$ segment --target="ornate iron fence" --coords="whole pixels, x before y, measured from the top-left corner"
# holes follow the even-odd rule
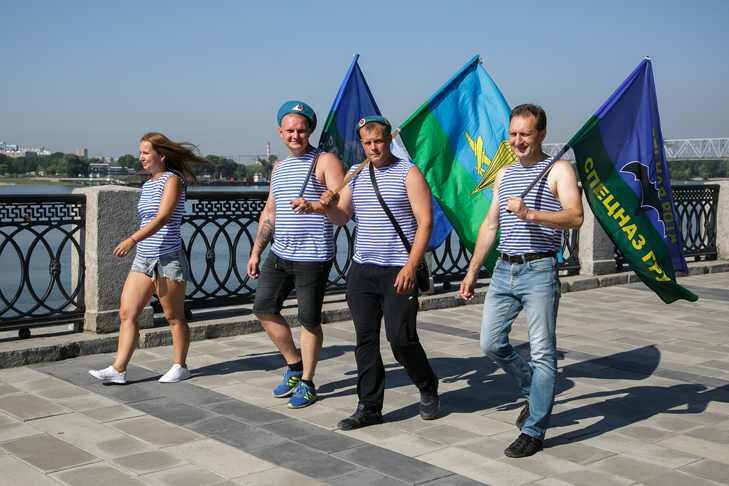
[[[703,260],[715,260],[718,254],[716,241],[717,229],[717,215],[719,191],[720,186],[716,184],[698,185],[686,185],[679,184],[672,186],[674,203],[683,239],[683,253],[686,258],[692,258],[696,261]],[[624,270],[625,261],[621,252],[615,247],[616,270],[620,271]]]
[[[186,252],[190,262],[192,279],[189,283],[186,296],[189,308],[201,308],[251,303],[255,292],[256,282],[247,275],[246,265],[257,231],[259,218],[267,197],[267,193],[250,191],[246,192],[215,192],[191,191],[187,193],[188,207],[183,219],[182,232]],[[334,292],[344,290],[345,278],[353,253],[354,227],[349,225],[335,229],[335,248],[336,258],[329,277],[328,290]],[[268,254],[264,252],[263,259]]]
[[[187,299],[189,308],[199,308],[250,303],[254,297],[256,282],[246,274],[246,263],[256,234],[259,217],[268,194],[261,192],[203,192],[191,191],[187,194],[188,204],[187,212],[183,219],[182,231],[186,251],[191,264],[192,281],[188,284]],[[470,253],[461,243],[454,232],[444,244],[432,253],[432,271],[434,282],[443,284],[445,290],[450,289],[452,282],[461,281],[467,269]],[[352,223],[335,229],[335,261],[329,277],[328,292],[344,291],[346,275],[353,255],[355,228]],[[573,274],[579,271],[577,231],[565,231],[563,251],[562,273]],[[480,275],[487,278],[488,274],[484,269]]]
[[[696,260],[715,260],[718,254],[716,241],[717,231],[717,214],[719,190],[720,186],[716,184],[711,185],[677,185],[672,187],[673,198],[678,218],[680,222],[683,239],[683,248],[684,256],[688,258],[692,257]]]
[[[42,326],[82,321],[85,309],[83,295],[84,274],[85,270],[84,253],[85,197],[80,195],[41,196],[37,195],[0,196],[0,263],[4,274],[13,274],[13,278],[0,279],[0,330],[21,329],[27,336],[29,327]]]
[[[191,267],[192,279],[187,288],[187,297],[190,307],[208,307],[246,303],[250,301],[255,289],[246,273],[246,264],[248,255],[256,234],[258,218],[265,204],[267,194],[258,192],[197,192],[191,191],[187,193],[188,208],[183,220],[182,230],[185,247]]]

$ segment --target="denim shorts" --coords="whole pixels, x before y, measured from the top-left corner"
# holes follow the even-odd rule
[[[190,280],[190,275],[189,266],[186,255],[182,248],[173,252],[164,254],[157,257],[147,257],[136,255],[130,271],[135,272],[142,273],[154,280],[161,278],[166,278],[170,280],[179,282]]]
[[[279,315],[285,300],[294,288],[296,292],[298,309],[298,320],[303,327],[315,327],[321,324],[321,310],[330,270],[334,260],[323,262],[303,262],[286,260],[270,252],[262,265],[255,295],[254,308],[254,313]]]

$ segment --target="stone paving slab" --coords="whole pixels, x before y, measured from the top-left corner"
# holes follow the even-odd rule
[[[104,464],[99,464],[78,468],[56,473],[53,477],[70,486],[96,486],[104,484],[118,486],[143,486],[145,483],[134,477],[124,473],[114,468]]]
[[[35,486],[58,486],[58,482],[47,476],[43,472],[36,469],[25,462],[11,455],[2,455],[0,458],[0,485],[5,486],[14,486],[18,485]]]
[[[19,396],[41,408],[50,403],[60,408],[50,415],[24,410],[13,399],[0,408],[0,463],[17,477],[44,484],[123,484],[483,484],[581,485],[586,484],[687,484],[706,485],[729,484],[729,377],[723,370],[729,337],[722,327],[729,305],[725,298],[729,273],[691,276],[682,281],[701,295],[698,303],[678,302],[668,306],[638,286],[610,287],[563,295],[558,324],[559,371],[556,403],[544,451],[531,458],[516,460],[503,457],[503,449],[518,433],[512,424],[521,406],[511,381],[480,353],[478,342],[482,304],[420,312],[420,337],[441,380],[442,418],[427,423],[417,416],[418,393],[383,341],[383,358],[386,364],[385,424],[350,432],[336,431],[336,423],[356,406],[352,322],[330,323],[325,328],[325,346],[316,379],[321,401],[305,410],[290,410],[269,391],[280,379],[283,363],[266,337],[254,334],[221,338],[193,344],[189,359],[194,378],[175,385],[158,384],[157,377],[169,367],[170,346],[142,350],[134,358],[127,386],[103,386],[88,376],[87,369],[108,366],[112,355],[86,356],[39,368],[0,369],[0,399]],[[516,320],[512,334],[519,353],[528,354],[524,316]]]
[[[49,472],[82,464],[99,461],[98,458],[68,443],[46,434],[41,434],[5,442],[1,445],[6,451],[35,467],[45,472]]]

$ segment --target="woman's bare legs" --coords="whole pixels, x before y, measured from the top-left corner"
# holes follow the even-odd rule
[[[120,301],[120,324],[117,353],[116,358],[112,366],[119,372],[126,371],[127,366],[137,345],[139,334],[138,318],[143,310],[149,303],[155,287],[154,281],[144,274],[139,272],[130,272],[125,282]]]
[[[172,280],[165,278],[159,278],[157,281],[157,294],[163,309],[165,318],[170,326],[172,337],[174,358],[174,362],[186,367],[186,358],[190,344],[190,330],[185,317],[184,305],[186,282]]]

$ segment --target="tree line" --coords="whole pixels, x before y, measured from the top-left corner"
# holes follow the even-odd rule
[[[104,163],[102,159],[93,158],[87,159],[71,154],[57,152],[47,156],[41,156],[30,152],[24,156],[15,158],[0,154],[0,176],[16,177],[21,176],[39,175],[63,177],[89,177],[89,163]],[[206,155],[209,164],[193,164],[193,171],[200,179],[253,181],[256,176],[269,181],[272,167],[276,159],[275,155],[268,158],[260,157],[253,163],[245,165],[237,163],[231,159],[216,155]],[[668,162],[673,181],[702,180],[714,178],[729,178],[729,160],[681,160]],[[115,163],[111,164],[135,170],[142,170],[137,156],[126,154],[117,159]]]
[[[0,154],[0,176],[12,177],[40,175],[62,177],[88,177],[90,173],[90,164],[97,163],[105,163],[103,159],[93,158],[86,159],[73,154],[57,152],[47,156],[42,156],[32,153],[16,158]],[[220,180],[253,181],[256,176],[269,180],[272,167],[277,158],[273,155],[268,158],[260,157],[255,162],[245,165],[237,163],[231,159],[216,155],[206,155],[209,164],[192,164],[193,171],[198,178]],[[109,165],[119,166],[137,171],[141,170],[141,165],[137,156],[125,154]]]

